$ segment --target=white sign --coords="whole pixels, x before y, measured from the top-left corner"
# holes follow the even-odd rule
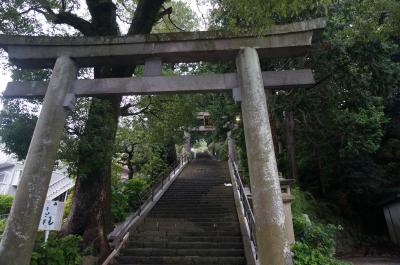
[[[44,205],[40,222],[39,226],[39,230],[55,230],[57,231],[61,229],[63,215],[64,209],[64,202],[54,201],[46,201]]]

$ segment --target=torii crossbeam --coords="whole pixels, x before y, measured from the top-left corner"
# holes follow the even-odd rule
[[[264,89],[296,87],[302,87],[314,84],[311,70],[302,70],[279,72],[261,72],[259,58],[288,57],[301,56],[311,49],[313,39],[325,26],[325,19],[315,19],[286,25],[273,26],[267,33],[261,35],[236,33],[209,32],[153,34],[124,37],[63,38],[43,37],[10,36],[0,35],[0,46],[7,51],[10,61],[21,68],[53,68],[53,72],[49,83],[41,82],[10,82],[3,96],[10,97],[44,97],[43,105],[28,152],[23,173],[0,246],[0,260],[7,260],[9,265],[28,265],[30,260],[37,229],[65,121],[66,107],[70,107],[75,96],[151,94],[209,92],[233,91],[234,97],[241,102],[247,152],[253,197],[259,265],[286,265],[292,263],[290,249],[285,237],[283,209],[279,179],[270,128],[266,98]],[[237,73],[215,75],[183,76],[161,77],[161,63],[168,63],[211,61],[231,62],[236,60]],[[139,77],[115,79],[77,80],[77,71],[79,67],[135,65],[145,64],[145,77]]]

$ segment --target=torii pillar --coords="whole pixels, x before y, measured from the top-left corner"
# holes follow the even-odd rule
[[[73,61],[67,57],[59,57],[56,62],[53,71],[44,100],[40,115],[35,127],[34,133],[29,148],[21,180],[19,184],[8,221],[0,245],[0,263],[10,265],[29,265],[43,207],[46,197],[58,149],[63,132],[66,115],[66,111],[64,107],[64,101],[72,83],[77,78],[77,67]]]
[[[231,154],[232,157],[229,158],[236,163],[237,163],[237,155],[235,147],[235,140],[232,135],[232,130],[231,130],[227,132],[228,148],[228,154]]]
[[[191,156],[191,135],[190,131],[186,130],[184,132],[184,143],[183,148],[185,159],[189,159]]]
[[[258,55],[256,49],[247,47],[241,49],[238,54],[236,62],[239,79],[242,102],[241,104],[247,154],[253,202],[256,230],[256,237],[258,252],[259,265],[289,265],[293,264],[289,244],[285,234],[285,219],[279,178],[273,142],[269,120],[266,98]]]

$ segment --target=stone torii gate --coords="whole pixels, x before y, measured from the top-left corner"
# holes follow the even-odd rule
[[[9,82],[4,97],[44,97],[43,105],[28,152],[22,177],[0,246],[0,259],[10,265],[28,265],[33,247],[40,218],[63,129],[67,109],[73,107],[75,97],[95,96],[116,94],[127,95],[161,94],[170,93],[220,92],[233,91],[234,98],[241,99],[243,119],[253,198],[259,261],[260,265],[284,265],[292,263],[289,246],[285,237],[283,209],[279,179],[269,123],[266,97],[264,89],[280,89],[304,87],[315,84],[311,70],[299,70],[276,72],[261,72],[259,58],[287,57],[302,56],[311,48],[313,36],[325,27],[325,19],[317,19],[285,25],[274,26],[263,35],[242,34],[234,35],[221,32],[202,32],[141,35],[122,37],[64,38],[46,37],[0,36],[0,46],[7,51],[10,61],[21,68],[54,68],[49,82]],[[192,76],[161,76],[161,63],[171,63],[209,61],[235,61],[238,73],[200,75]],[[134,65],[145,64],[144,77],[98,79],[92,80],[77,80],[77,71],[79,67]]]

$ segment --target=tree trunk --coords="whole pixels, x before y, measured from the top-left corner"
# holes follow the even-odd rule
[[[118,123],[121,97],[110,97],[108,98],[94,98],[90,108],[89,115],[84,134],[80,140],[78,168],[78,176],[76,182],[74,196],[71,211],[66,225],[63,230],[64,233],[71,234],[79,234],[83,236],[84,242],[88,245],[92,245],[99,251],[101,260],[103,260],[109,252],[109,248],[106,237],[112,228],[111,215],[111,161],[113,153],[113,145]]]
[[[78,164],[78,173],[76,181],[73,201],[70,214],[62,232],[66,234],[77,234],[82,235],[86,245],[93,245],[99,252],[100,262],[104,260],[110,251],[106,236],[112,230],[111,209],[111,164],[113,152],[113,145],[117,128],[122,96],[116,96],[93,98],[90,108],[87,122],[84,134],[80,140]],[[86,0],[92,17],[92,23],[96,31],[90,35],[104,36],[105,35],[116,36],[120,34],[116,20],[116,6],[110,1],[92,1]],[[158,0],[152,1],[140,0],[135,11],[134,18],[128,34],[142,34],[149,33],[157,18],[158,13],[164,0]],[[133,66],[126,68],[117,67],[111,68],[107,67],[95,68],[95,78],[126,77],[131,76],[134,68]]]
[[[178,159],[177,160],[177,155],[176,150],[175,143],[172,142],[168,144],[166,151],[166,161],[168,165],[173,165]]]
[[[286,126],[287,144],[288,160],[290,164],[290,175],[292,179],[298,180],[298,172],[296,159],[295,146],[294,126],[295,126],[294,120],[293,111],[288,111],[286,117]]]

